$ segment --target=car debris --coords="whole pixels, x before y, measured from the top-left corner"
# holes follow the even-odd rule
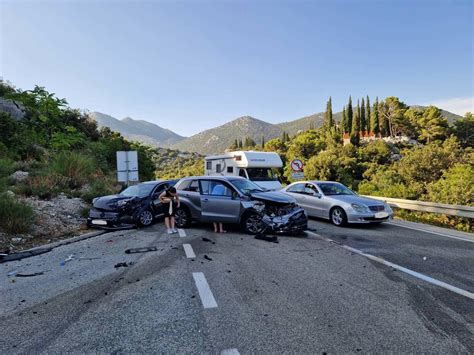
[[[202,237],[202,241],[207,242],[212,242],[210,243],[215,244],[215,242],[205,237]]]
[[[60,262],[60,266],[65,266],[65,264],[74,259],[74,254],[70,254],[66,259]]]
[[[269,237],[264,234],[258,234],[253,238],[260,240],[262,240],[275,243],[279,243],[278,238],[279,237],[273,236]]]
[[[19,277],[32,277],[37,276],[44,275],[44,272],[34,272],[36,273],[32,273],[26,274],[18,273],[14,276]]]
[[[114,268],[126,267],[131,266],[135,263],[131,262],[120,262],[122,263],[116,263],[118,264],[114,265]]]
[[[157,251],[157,247],[144,247],[142,248],[134,248],[125,250],[125,252],[126,254],[141,253],[156,251]]]
[[[204,255],[204,259],[209,260],[207,261],[212,261],[213,259],[206,255]]]

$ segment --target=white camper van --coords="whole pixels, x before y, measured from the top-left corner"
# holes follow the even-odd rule
[[[282,187],[277,175],[271,170],[277,168],[281,168],[283,165],[281,158],[277,153],[271,152],[243,151],[228,152],[222,155],[210,156],[205,157],[205,175],[234,176],[239,176],[247,178],[264,188],[270,190],[280,190]]]

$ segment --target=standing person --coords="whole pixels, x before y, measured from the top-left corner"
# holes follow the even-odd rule
[[[222,184],[221,183],[217,183],[213,188],[212,193],[210,194],[217,196],[227,196],[229,192],[227,188]],[[219,222],[213,222],[214,230],[215,233],[226,233],[226,232],[223,228],[223,223]]]
[[[214,232],[217,233],[226,233],[226,232],[223,228],[223,223],[219,222],[213,222],[214,228]]]
[[[180,206],[179,196],[178,195],[175,187],[169,187],[160,195],[159,199],[162,204],[164,213],[165,220],[165,224],[167,229],[167,233],[170,234],[177,233],[177,229],[175,227],[175,214],[176,208],[179,208]]]

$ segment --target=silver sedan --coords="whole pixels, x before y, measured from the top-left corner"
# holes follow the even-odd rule
[[[293,183],[284,188],[282,191],[295,198],[300,206],[305,209],[308,215],[328,219],[336,226],[342,226],[348,223],[380,223],[393,217],[393,211],[386,202],[360,196],[342,184],[337,182],[325,181],[302,181]]]

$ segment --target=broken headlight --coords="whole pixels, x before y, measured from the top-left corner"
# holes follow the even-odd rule
[[[258,202],[254,204],[253,209],[258,212],[261,213],[263,213],[265,209],[266,206],[265,205],[263,202]]]

